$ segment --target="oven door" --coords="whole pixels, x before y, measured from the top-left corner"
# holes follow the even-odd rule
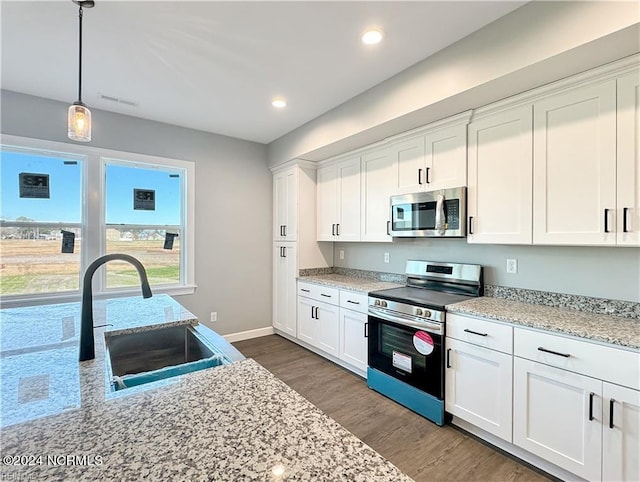
[[[369,335],[368,340],[368,362],[369,366],[426,392],[440,400],[444,400],[444,373],[443,324],[418,321],[413,317],[406,317],[400,314],[385,314],[374,308],[370,308],[368,318]]]

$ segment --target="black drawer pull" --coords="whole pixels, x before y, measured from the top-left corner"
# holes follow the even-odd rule
[[[612,429],[614,428],[614,409],[615,399],[610,399],[609,416],[609,428]]]
[[[361,303],[359,302],[354,301],[350,300],[347,300],[347,304],[348,303],[359,305]]]
[[[447,368],[451,368],[450,360],[450,356],[451,348],[447,349],[446,362],[446,366]]]
[[[591,422],[594,418],[593,413],[593,401],[595,393],[593,392],[592,391],[589,395],[589,419]]]
[[[566,353],[562,353],[546,349],[542,347],[537,347],[538,351],[540,351],[552,354],[559,356],[566,357],[564,358],[568,358],[572,355]]]
[[[321,293],[321,296],[331,298],[332,296],[330,295],[326,295],[328,294]]]
[[[464,332],[470,333],[476,335],[485,337],[489,335],[486,333],[482,333],[467,329],[464,329]]]
[[[301,288],[301,291],[309,293],[311,291],[308,289]]]

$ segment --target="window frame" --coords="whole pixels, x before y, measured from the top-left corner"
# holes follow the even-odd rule
[[[152,287],[153,292],[174,295],[193,294],[196,288],[195,279],[195,162],[95,147],[2,134],[0,134],[0,143],[1,149],[32,150],[58,155],[65,154],[82,159],[82,185],[81,228],[83,241],[80,259],[79,289],[59,292],[0,296],[0,308],[81,301],[83,275],[90,263],[100,256],[106,254],[106,163],[110,160],[132,165],[164,167],[182,169],[185,175],[182,193],[182,222],[180,243],[181,249],[180,283]],[[93,293],[95,298],[130,296],[139,295],[140,290],[139,286],[128,288],[106,288],[106,269],[101,269],[102,273],[98,276],[94,276]],[[43,225],[48,223],[29,223]]]

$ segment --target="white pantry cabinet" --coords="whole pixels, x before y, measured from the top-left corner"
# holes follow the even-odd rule
[[[617,79],[617,203],[615,217],[617,221],[616,226],[617,245],[632,246],[640,246],[640,71],[634,71]]]
[[[512,440],[512,343],[513,329],[509,326],[454,314],[447,314],[445,394],[445,411],[509,442]]]
[[[317,201],[317,241],[360,241],[360,225],[361,205],[360,190],[361,186],[360,171],[360,156],[354,156],[323,167],[318,168]]]
[[[274,241],[295,241],[297,236],[298,171],[297,167],[293,167],[281,172],[275,173],[273,177],[274,220],[273,237]]]
[[[615,223],[616,187],[616,79],[611,79],[553,95],[538,101],[534,102],[533,213],[533,244],[612,245],[616,243]]]
[[[533,116],[531,104],[478,116],[469,124],[468,183],[468,243],[521,244],[532,244],[532,141],[533,137],[532,122]]]
[[[292,336],[296,336],[297,332],[296,301],[296,286],[297,268],[296,243],[285,242],[287,243],[274,243],[273,274],[273,291],[274,295],[273,312],[273,326],[278,329]]]
[[[466,186],[467,182],[467,131],[466,126],[469,120],[471,112],[469,111],[424,127],[410,135],[406,135],[391,144],[392,155],[397,164],[398,173],[397,180],[397,187],[394,194],[404,194]]]
[[[363,153],[361,160],[361,241],[391,242],[393,238],[389,235],[390,209],[390,197],[394,192],[397,182],[396,177],[397,173],[394,160],[388,148],[382,148]]]

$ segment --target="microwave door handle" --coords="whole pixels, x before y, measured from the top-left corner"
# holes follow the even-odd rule
[[[436,203],[435,224],[435,230],[438,235],[445,235],[445,224],[444,201],[445,199],[443,194],[438,194]]]

